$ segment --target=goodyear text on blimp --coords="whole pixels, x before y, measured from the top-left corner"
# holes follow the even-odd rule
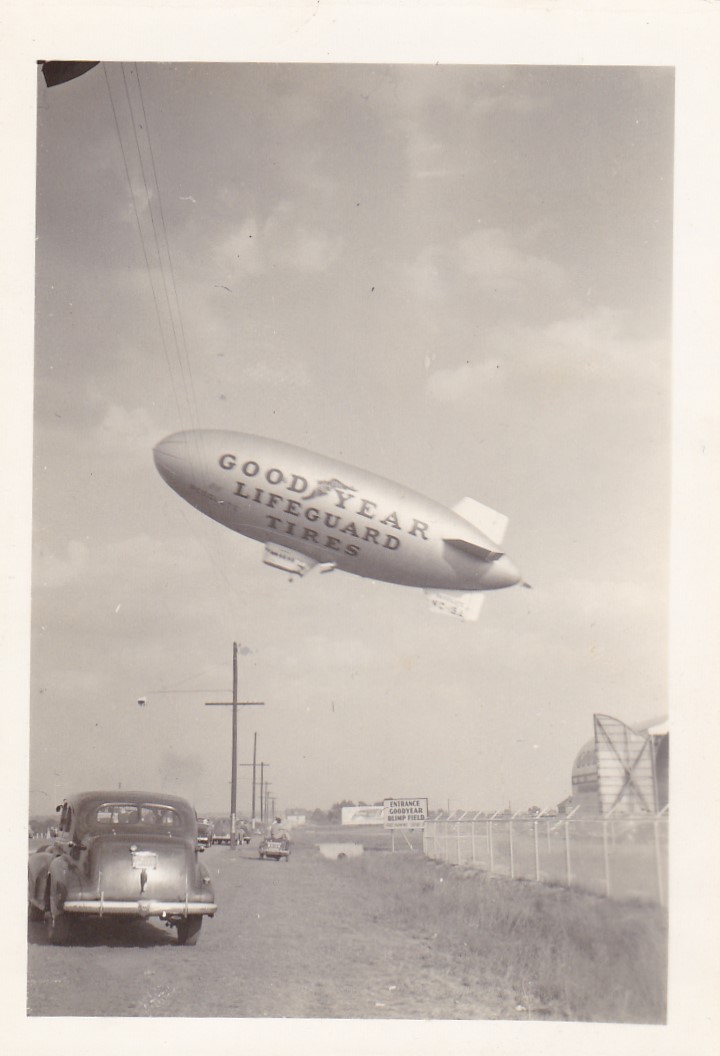
[[[256,460],[250,459],[239,465],[235,454],[225,453],[218,460],[221,469],[236,472],[234,496],[267,508],[266,518],[269,529],[352,556],[359,554],[361,541],[392,550],[400,549],[403,534],[427,541],[429,523],[413,517],[401,519],[396,510],[379,510],[378,504],[358,494],[355,488],[335,478],[312,485],[304,476],[296,473],[287,473],[278,467],[263,468]],[[334,495],[333,508],[343,512],[337,513],[307,503],[328,495]],[[329,536],[322,529],[328,529],[338,534]],[[366,521],[374,521],[376,525],[368,525]],[[245,480],[237,479],[238,472]]]

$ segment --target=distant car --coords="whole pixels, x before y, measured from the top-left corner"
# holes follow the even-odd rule
[[[221,833],[215,832],[213,836],[213,843],[221,845],[230,846],[232,843],[232,835],[228,832]],[[236,843],[240,845],[249,843],[251,837],[247,833],[244,828],[240,827],[236,831]]]
[[[284,834],[280,835],[272,833],[263,838],[259,846],[259,856],[261,859],[268,858],[288,861],[290,854],[290,842],[288,837]]]
[[[77,920],[110,917],[146,919],[155,916],[176,929],[179,945],[196,945],[204,916],[213,916],[217,909],[208,871],[200,862],[195,809],[184,799],[159,793],[98,791],[81,793],[65,800],[59,808],[60,820],[55,836],[29,856],[28,909],[29,920],[45,920],[50,941],[57,944],[71,940]]]
[[[197,841],[201,851],[210,846],[215,842],[214,837],[214,827],[211,822],[198,821],[197,826],[198,835],[197,836]]]

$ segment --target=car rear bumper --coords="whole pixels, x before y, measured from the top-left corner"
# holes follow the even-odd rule
[[[106,914],[129,916],[149,917],[154,916],[184,917],[200,915],[214,915],[218,908],[216,903],[186,902],[174,902],[154,900],[117,901],[98,899],[100,900],[67,900],[62,906],[65,913],[80,913],[98,916]]]

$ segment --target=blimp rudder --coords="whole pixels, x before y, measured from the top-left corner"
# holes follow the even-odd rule
[[[465,497],[452,508],[456,513],[471,524],[490,540],[498,544],[502,543],[509,521],[507,516],[469,497]]]
[[[220,430],[194,430],[170,434],[154,447],[154,459],[160,475],[176,493],[205,515],[240,534],[265,544],[264,563],[300,577],[314,570],[327,571],[336,568],[355,575],[396,584],[444,591],[441,605],[436,599],[433,608],[455,615],[478,608],[465,604],[467,593],[500,589],[520,581],[520,576],[500,546],[509,518],[468,497],[453,509],[369,471],[287,443],[254,435]]]

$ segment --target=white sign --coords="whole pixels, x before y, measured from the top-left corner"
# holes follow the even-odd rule
[[[341,808],[342,812],[341,821],[342,825],[382,825],[384,822],[384,808],[379,805],[369,805],[365,806],[350,806]]]
[[[382,802],[386,828],[422,828],[427,820],[428,810],[428,798],[404,798],[400,799],[386,799]]]

